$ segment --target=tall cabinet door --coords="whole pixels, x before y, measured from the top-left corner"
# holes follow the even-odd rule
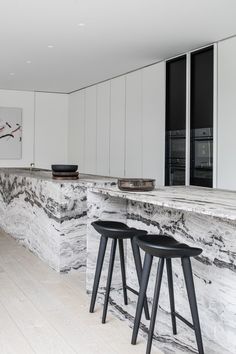
[[[97,128],[96,105],[96,100],[97,102],[96,93],[96,86],[91,86],[85,90],[85,158],[84,162],[85,168],[85,172],[89,174],[95,174],[96,172],[97,162],[96,164],[97,154],[96,150],[97,148]]]
[[[167,186],[172,185],[185,185],[185,178],[186,160],[185,156],[186,152],[186,57],[185,55],[166,62],[166,144],[165,179],[165,183]]]
[[[111,104],[110,141],[110,175],[116,177],[124,177],[125,143],[125,78],[126,77],[122,76],[111,80]]]
[[[142,70],[143,83],[142,106],[143,121],[142,128],[142,156],[143,178],[152,178],[156,179],[156,185],[164,185],[165,147],[165,72],[165,64],[163,62],[147,67]]]
[[[79,172],[84,172],[84,151],[85,115],[85,90],[80,90],[80,91],[73,93],[69,95],[69,123],[68,130],[69,134],[68,149],[68,157],[69,163],[78,164]]]
[[[97,85],[97,174],[105,176],[109,176],[110,169],[109,166],[109,162],[110,153],[109,155],[110,137],[110,81],[108,81]]]
[[[236,190],[236,144],[235,134],[236,130],[236,51],[236,37],[218,43],[218,135],[218,163],[217,188]]]
[[[191,94],[190,117],[191,135],[190,154],[191,158],[190,165],[190,184],[199,186],[212,187],[213,179],[213,71],[213,46],[191,53]]]
[[[142,177],[142,71],[138,70],[126,76],[126,137],[125,172],[125,176],[130,177]]]

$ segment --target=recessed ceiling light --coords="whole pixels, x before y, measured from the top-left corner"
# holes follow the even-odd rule
[[[11,72],[10,75],[13,76],[16,74],[13,72]]]
[[[80,27],[84,27],[86,25],[83,23],[79,23],[78,26]]]
[[[26,62],[27,64],[31,64],[31,60],[27,60]]]
[[[50,48],[50,49],[54,47],[54,46],[50,44],[49,46],[48,44],[48,48]]]

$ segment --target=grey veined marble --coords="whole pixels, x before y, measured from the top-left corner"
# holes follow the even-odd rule
[[[197,188],[165,188],[161,190],[148,193],[126,193],[118,191],[117,188],[93,188],[88,190],[88,221],[87,244],[88,257],[87,264],[87,291],[91,292],[97,253],[99,236],[91,226],[90,222],[98,218],[124,221],[130,226],[146,230],[150,233],[172,235],[178,240],[203,249],[203,253],[192,262],[200,319],[205,350],[205,354],[236,354],[236,207],[236,193]],[[164,353],[197,353],[194,332],[177,319],[178,334],[173,337],[171,325],[170,311],[166,277],[165,275],[161,290],[160,304],[157,316],[154,342]],[[123,300],[121,278],[118,259],[112,282],[111,303],[110,309],[121,319],[127,321],[132,328],[137,300],[136,296],[129,292],[129,305],[124,307]],[[176,310],[190,321],[191,317],[180,261],[174,259],[173,264]],[[138,289],[138,285],[129,240],[126,244],[126,256],[127,282],[129,286]],[[151,308],[156,271],[156,261],[154,263],[148,289],[148,298]],[[108,259],[105,259],[105,266],[100,288],[100,302],[103,298],[107,269]],[[148,323],[143,317],[142,321],[141,332],[146,337],[148,328]]]
[[[86,237],[87,215],[87,187],[98,185],[102,186],[114,184],[116,180],[83,175],[77,181],[58,181],[52,180],[50,172],[38,171],[40,172],[31,172],[22,170],[8,169],[0,169],[0,227],[37,255],[44,261],[57,271],[68,271],[71,269],[80,269],[85,267],[86,263]]]

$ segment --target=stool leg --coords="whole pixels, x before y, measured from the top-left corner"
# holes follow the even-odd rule
[[[90,306],[90,310],[89,310],[92,314],[94,311],[94,310],[97,294],[99,284],[101,275],[102,268],[104,260],[105,253],[107,244],[107,238],[102,236],[101,236],[100,240],[100,244],[99,249],[97,261],[95,275],[92,293],[91,301]]]
[[[152,257],[151,255],[146,253],[145,256],[143,269],[141,283],[138,300],[135,317],[133,331],[132,337],[131,344],[136,344],[138,332],[140,324],[141,317],[144,303],[144,299],[145,299],[148,282],[150,274],[151,267],[153,259],[153,255]]]
[[[108,303],[109,298],[110,290],[111,283],[113,270],[115,257],[117,243],[117,239],[113,239],[112,241],[110,257],[108,273],[106,288],[105,298],[103,312],[102,319],[102,323],[105,323],[106,319]]]
[[[177,333],[176,322],[175,311],[174,292],[173,282],[172,267],[172,262],[170,258],[168,258],[166,259],[167,273],[168,280],[169,296],[170,302],[171,316],[172,322],[173,334],[176,335]]]
[[[199,354],[204,354],[204,352],[201,333],[198,311],[197,306],[196,297],[193,278],[192,271],[191,263],[189,257],[185,257],[181,259],[182,263],[183,271],[186,285],[189,302],[191,311],[196,338],[198,349]]]
[[[153,335],[155,325],[156,317],[158,306],[160,292],[162,279],[164,264],[164,258],[160,258],[159,260],[157,274],[155,288],[154,294],[152,311],[150,325],[148,335],[148,340],[147,345],[146,354],[150,354],[151,350]]]
[[[126,276],[125,265],[124,254],[124,250],[123,239],[119,239],[119,244],[120,262],[121,268],[122,280],[123,290],[124,300],[124,304],[127,305],[128,305],[127,291],[126,284]]]
[[[142,264],[141,259],[139,246],[137,244],[133,239],[131,239],[131,243],[133,254],[136,270],[139,284],[139,288],[141,284],[142,272]],[[144,304],[144,310],[145,316],[147,320],[150,320],[148,305],[146,296],[145,295]]]

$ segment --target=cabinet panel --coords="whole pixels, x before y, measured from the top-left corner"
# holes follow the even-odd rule
[[[85,129],[85,90],[82,90],[69,95],[69,125],[68,129],[69,133],[68,146],[68,157],[69,163],[74,164],[78,164],[79,168],[78,168],[80,172],[84,172],[84,145],[85,141],[84,137]]]
[[[96,151],[97,147],[97,129],[96,106],[96,100],[97,102],[96,93],[96,86],[92,86],[85,90],[85,153],[84,162],[85,172],[91,174],[96,174],[97,162],[96,164],[97,155]]]
[[[165,64],[162,62],[143,69],[143,88],[142,101],[143,123],[143,133],[142,140],[143,150],[142,154],[143,158],[143,178],[155,178],[157,185],[164,185],[164,168],[165,146]]]
[[[110,81],[108,81],[97,85],[97,174],[107,176],[109,175],[109,166],[110,130]]]
[[[121,75],[121,77],[111,80],[111,116],[110,139],[110,175],[117,177],[124,177],[124,167],[125,145],[125,77]]]
[[[236,144],[235,134],[236,128],[236,49],[236,38],[233,38],[223,41],[218,44],[218,150],[217,187],[220,188],[236,190]]]
[[[125,171],[125,176],[130,177],[142,177],[142,70],[138,70],[126,76],[126,138]]]

